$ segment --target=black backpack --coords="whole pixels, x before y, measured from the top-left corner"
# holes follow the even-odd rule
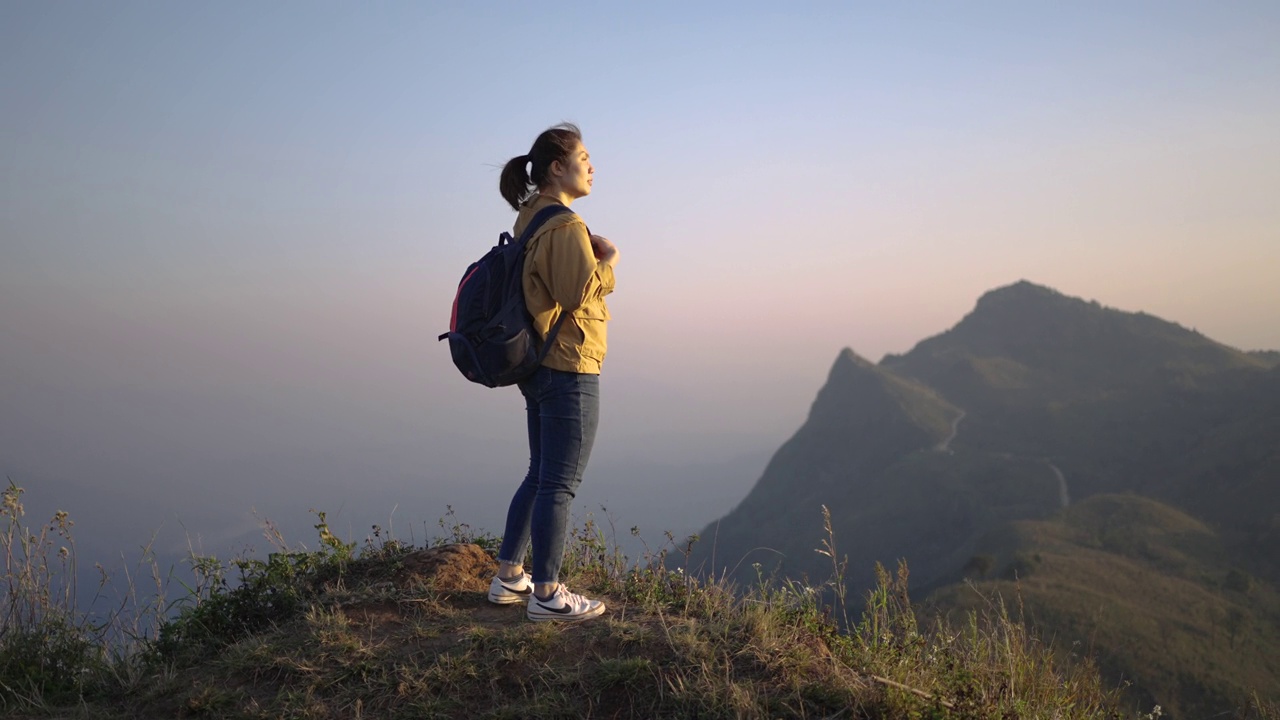
[[[562,313],[549,331],[545,343],[539,348],[538,337],[525,303],[522,280],[526,245],[547,220],[570,209],[557,204],[542,209],[535,215],[517,241],[507,231],[501,234],[497,245],[479,260],[468,267],[458,287],[450,322],[450,331],[439,336],[438,340],[448,339],[453,361],[467,379],[491,387],[509,386],[526,378],[539,367],[568,313]]]

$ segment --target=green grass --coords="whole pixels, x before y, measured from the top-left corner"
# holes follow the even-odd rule
[[[5,626],[0,651],[62,663],[56,676],[77,678],[69,687],[56,684],[47,669],[5,666],[2,709],[7,716],[78,718],[192,717],[229,718],[688,718],[887,718],[1128,717],[1087,658],[1064,659],[997,604],[973,611],[953,624],[919,616],[908,595],[908,568],[877,569],[878,586],[861,601],[842,596],[844,565],[828,516],[821,550],[831,562],[831,580],[819,585],[761,582],[745,588],[668,569],[669,554],[690,551],[672,543],[632,564],[608,544],[590,518],[572,533],[563,578],[573,589],[606,599],[610,611],[597,621],[567,626],[527,622],[520,607],[491,607],[481,591],[459,591],[401,572],[412,548],[385,537],[362,548],[330,536],[320,513],[321,549],[311,552],[280,551],[261,562],[201,560],[201,583],[148,635],[124,650],[107,648],[103,637],[80,631],[72,648],[50,636],[23,651],[24,626]],[[469,540],[492,552],[497,539],[454,522],[434,544]],[[1260,699],[1258,717],[1280,717]]]

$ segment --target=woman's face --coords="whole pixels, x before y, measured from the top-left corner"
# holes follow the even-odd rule
[[[560,190],[575,198],[584,197],[590,193],[593,179],[594,168],[590,161],[590,157],[584,145],[580,141],[573,152],[563,161],[558,161],[552,165],[552,173],[556,180]],[[556,173],[557,168],[561,169],[560,174]]]

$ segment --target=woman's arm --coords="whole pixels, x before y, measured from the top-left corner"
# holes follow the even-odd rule
[[[615,286],[614,267],[618,259],[617,246],[600,236],[589,236],[584,223],[572,222],[551,230],[538,240],[535,250],[538,270],[552,297],[566,312],[573,312],[587,302],[601,298],[613,292]],[[597,259],[596,246],[601,248],[601,257]],[[593,237],[605,241],[593,244]]]

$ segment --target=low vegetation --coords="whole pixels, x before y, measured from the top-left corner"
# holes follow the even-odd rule
[[[998,598],[951,624],[919,617],[908,596],[908,568],[877,569],[878,586],[855,606],[843,595],[845,567],[829,522],[819,553],[831,561],[832,579],[817,586],[761,579],[751,588],[732,587],[722,580],[693,578],[677,566],[690,549],[672,542],[632,564],[611,546],[590,516],[575,530],[568,549],[564,580],[573,588],[606,598],[611,609],[602,619],[570,626],[527,622],[520,607],[492,607],[473,584],[492,568],[497,539],[453,522],[431,546],[481,558],[468,581],[413,569],[430,552],[375,533],[362,545],[336,538],[318,512],[319,550],[279,550],[264,560],[192,558],[192,576],[178,600],[145,604],[155,616],[93,620],[75,613],[70,520],[60,514],[45,528],[25,524],[19,488],[11,484],[3,496],[6,610],[0,633],[0,711],[9,717],[110,718],[537,718],[541,717],[728,718],[1024,718],[1159,717],[1158,707],[1140,715],[1122,710],[1087,658],[1059,659],[1052,647],[1031,635]],[[1260,700],[1248,712],[1263,719],[1280,717],[1275,707]]]
[[[1275,649],[1280,643],[1275,621],[1280,615],[1280,599],[1270,585],[1233,566],[1232,557],[1212,529],[1184,513],[1153,500],[1130,494],[1091,497],[1051,520],[1018,522],[989,540],[965,570],[971,582],[943,587],[930,598],[931,604],[963,614],[985,605],[984,595],[1018,596],[1027,624],[1053,632],[1060,650],[1082,648],[1096,659],[1104,675],[1124,684],[1129,702],[1150,705],[1156,702],[1175,717],[1213,717],[1228,709],[1248,705],[1259,692],[1275,697],[1280,665]]]

